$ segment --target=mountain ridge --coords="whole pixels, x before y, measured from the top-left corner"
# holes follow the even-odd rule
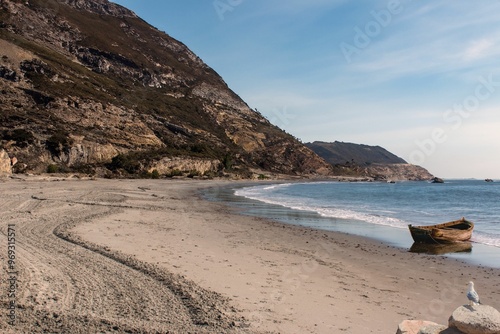
[[[153,27],[126,8],[104,0],[26,1],[2,0],[0,19],[0,82],[2,111],[0,130],[0,146],[19,161],[14,172],[42,172],[51,166],[56,170],[87,170],[93,173],[124,175],[146,174],[161,170],[167,175],[180,172],[202,173],[196,169],[200,163],[212,166],[202,172],[212,175],[232,174],[242,178],[265,174],[284,174],[292,176],[325,176],[333,174],[331,166],[293,137],[272,124],[260,114],[249,107],[236,93],[231,90],[220,76],[182,43]]]
[[[380,146],[372,146],[364,144],[359,144],[337,141],[330,143],[328,142],[317,141],[310,143],[306,143],[305,145],[317,153],[318,151],[322,152],[321,156],[328,162],[333,165],[337,164],[354,163],[361,166],[375,163],[384,164],[408,164],[405,160],[397,156]]]
[[[431,180],[434,176],[422,167],[409,164],[403,159],[399,157],[380,146],[373,146],[362,144],[349,143],[337,141],[329,143],[329,142],[316,141],[304,144],[332,165],[336,171],[340,171],[346,173],[353,173],[360,176],[364,176],[376,180],[396,181],[401,180]]]

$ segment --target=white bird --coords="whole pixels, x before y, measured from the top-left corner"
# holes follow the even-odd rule
[[[468,288],[467,297],[469,300],[469,305],[474,306],[472,305],[481,304],[480,301],[479,295],[477,293],[474,289],[474,284],[471,280],[468,284]]]

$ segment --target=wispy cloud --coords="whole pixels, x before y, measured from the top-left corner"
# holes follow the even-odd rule
[[[488,52],[492,50],[495,43],[491,39],[485,38],[475,41],[473,41],[465,51],[465,55],[464,60],[469,61],[473,61],[482,58],[488,57],[489,56]]]
[[[391,80],[395,78],[415,74],[440,74],[446,72],[459,72],[474,67],[478,68],[482,66],[482,62],[491,60],[500,54],[500,36],[496,32],[500,27],[497,17],[500,6],[500,2],[488,8],[471,3],[467,6],[463,5],[456,9],[456,3],[447,5],[437,4],[405,8],[406,12],[395,18],[391,26],[387,27],[387,33],[377,38],[360,56],[350,69],[356,72],[368,72],[381,74],[377,80]],[[443,17],[449,18],[444,22]],[[489,25],[489,29],[484,28]]]

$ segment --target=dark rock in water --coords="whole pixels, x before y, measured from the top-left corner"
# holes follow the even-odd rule
[[[436,177],[434,177],[431,182],[432,183],[444,183],[444,180],[440,178]]]
[[[495,181],[491,180],[493,179],[486,178],[488,179],[485,179],[485,182],[490,182],[490,183]]]
[[[486,305],[473,305],[475,306],[464,305],[455,310],[449,319],[449,327],[456,328],[466,334],[496,334],[500,333],[500,313],[493,307]]]

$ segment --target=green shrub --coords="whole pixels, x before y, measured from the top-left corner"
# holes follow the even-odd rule
[[[71,147],[72,143],[73,145],[73,140],[70,138],[68,133],[62,131],[58,131],[51,136],[46,140],[46,146],[49,151],[53,154],[55,155],[59,155],[64,152],[68,152]]]
[[[115,171],[119,169],[123,169],[129,173],[132,174],[136,173],[141,169],[141,165],[140,163],[134,155],[135,154],[120,154],[114,157],[113,157],[111,162],[108,166],[110,169]]]
[[[191,170],[190,172],[189,170],[188,177],[191,178],[197,177],[201,176],[201,172],[197,170]]]
[[[95,174],[95,170],[94,167],[88,164],[79,163],[72,166],[71,165],[70,171],[73,172],[84,174],[93,175]]]
[[[151,174],[151,178],[154,179],[159,179],[160,177],[160,172],[159,174],[158,170],[154,169]]]
[[[165,175],[168,177],[183,176],[183,172],[177,169],[173,169],[175,170],[169,171],[171,172]]]
[[[60,167],[54,164],[51,164],[47,166],[47,173],[58,173],[60,169],[58,168]]]
[[[227,153],[224,157],[222,162],[225,169],[227,170],[231,170],[233,166],[233,161],[232,157],[228,154]]]
[[[3,136],[3,140],[15,141],[15,145],[19,147],[24,148],[28,146],[29,144],[33,144],[35,140],[34,136],[31,132],[24,129],[13,129],[15,130],[6,131]]]
[[[202,175],[207,178],[212,179],[217,176],[216,172],[209,170],[207,171]]]

